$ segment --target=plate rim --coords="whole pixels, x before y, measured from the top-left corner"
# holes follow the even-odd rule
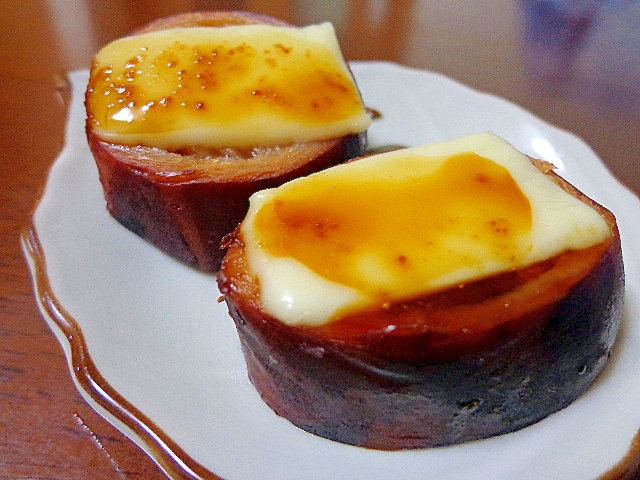
[[[35,216],[50,189],[50,173],[34,214],[34,218],[22,236],[21,243],[31,274],[37,301],[40,311],[54,331],[64,350],[71,368],[76,386],[80,392],[99,413],[113,423],[114,419],[108,416],[114,414],[105,409],[89,392],[85,391],[84,380],[76,378],[77,370],[73,368],[73,342],[68,339],[70,333],[61,327],[60,318],[56,317],[65,307],[56,300],[54,289],[48,284],[47,270],[45,256],[47,248],[40,245],[38,238],[38,227],[35,220]],[[581,142],[586,148],[591,149],[582,139],[543,120],[514,103],[501,97],[488,93],[479,91],[437,72],[418,69],[394,63],[377,61],[371,62],[358,61],[350,63],[356,76],[364,69],[395,69],[419,75],[427,75],[440,81],[447,82],[455,88],[462,88],[474,95],[481,95],[490,101],[498,101],[510,108],[514,108],[546,127],[570,136],[573,141]],[[166,459],[158,458],[157,452],[149,452],[149,446],[126,423],[120,422],[115,425],[142,447],[171,477],[179,478],[186,471],[181,467],[176,472],[172,470]],[[209,478],[219,478],[216,474],[201,465],[185,452],[178,460],[190,470],[185,478],[207,478],[208,473],[213,475]],[[63,155],[70,155],[73,150],[73,142],[68,140],[74,135],[71,122],[68,122],[63,149],[52,166],[52,170]],[[621,196],[626,196],[637,202],[638,198],[613,176],[593,151],[592,153],[598,164],[598,168],[608,172],[609,180],[616,183],[617,187],[627,192]],[[86,74],[86,69],[69,73],[72,83],[80,81]],[[638,289],[637,282],[627,287],[635,293]],[[38,265],[40,254],[43,260],[43,267]],[[88,352],[81,354],[86,358],[90,358]],[[77,326],[80,338],[82,330]],[[43,274],[47,281],[43,283]],[[632,267],[637,271],[637,264]],[[77,332],[73,338],[78,338]],[[131,404],[132,408],[137,410],[135,406]],[[104,379],[105,385],[109,383]]]

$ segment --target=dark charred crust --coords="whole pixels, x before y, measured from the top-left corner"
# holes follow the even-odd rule
[[[91,129],[88,118],[87,133],[89,145],[97,164],[108,210],[117,221],[164,252],[184,263],[202,271],[214,272],[219,269],[224,253],[223,238],[237,227],[248,211],[248,199],[255,191],[278,186],[285,182],[343,162],[365,152],[366,132],[320,142],[242,150],[223,148],[214,150],[192,147],[176,153],[148,147],[120,145],[101,141]],[[267,16],[239,11],[189,13],[161,19],[137,30],[133,34],[138,34],[175,27],[198,26],[223,26],[255,23],[289,26],[286,22]]]
[[[340,442],[373,449],[392,450],[445,446],[505,434],[531,425],[569,405],[592,385],[608,360],[620,325],[624,286],[624,276],[620,237],[612,214],[567,184],[562,187],[598,210],[611,226],[611,240],[584,252],[569,252],[532,268],[522,280],[488,280],[467,299],[459,291],[445,292],[373,312],[384,320],[395,314],[394,322],[407,328],[384,329],[372,321],[370,330],[289,326],[261,311],[259,294],[247,269],[241,244],[230,246],[218,283],[227,292],[226,301],[239,335],[251,380],[266,403],[277,413],[308,432]],[[512,301],[525,295],[525,306],[508,318],[498,315],[483,319],[483,328],[436,330],[408,324],[408,320],[422,317],[421,322],[428,325],[434,303],[445,309],[462,307],[472,326],[474,309],[481,313],[491,299]],[[537,285],[562,276],[571,269],[583,261],[579,275],[558,291],[542,292]],[[557,182],[565,182],[547,170]],[[399,321],[408,311],[405,323]],[[474,292],[473,284],[464,289]]]

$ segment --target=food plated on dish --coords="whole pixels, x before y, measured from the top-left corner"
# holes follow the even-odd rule
[[[88,141],[98,166],[109,212],[123,225],[177,259],[204,271],[217,271],[223,254],[219,247],[223,236],[231,232],[244,216],[251,193],[327,167],[364,153],[366,130],[371,121],[329,23],[297,28],[270,17],[244,12],[199,12],[161,19],[127,37],[108,44],[94,58],[86,96]]]
[[[463,443],[452,447],[385,452],[348,446],[303,432],[270,411],[249,384],[233,325],[222,304],[218,304],[213,279],[165,256],[111,220],[104,209],[103,193],[87,146],[71,141],[52,173],[46,193],[36,215],[35,227],[47,259],[46,268],[53,292],[83,332],[85,345],[103,379],[141,412],[155,437],[139,432],[133,436],[155,456],[158,437],[173,439],[180,448],[179,456],[188,466],[195,464],[228,479],[259,471],[266,476],[337,475],[355,471],[371,478],[384,478],[399,468],[415,479],[428,474],[457,478],[509,478],[517,473],[522,478],[539,478],[546,471],[565,473],[564,478],[590,478],[607,472],[625,455],[639,426],[628,403],[637,397],[637,382],[630,365],[634,360],[635,324],[627,324],[603,374],[576,402],[528,428],[484,440]],[[622,201],[637,201],[612,180],[592,152],[579,140],[498,99],[474,92],[440,76],[386,64],[358,63],[351,65],[365,104],[375,107],[383,116],[368,129],[372,148],[389,144],[418,145],[449,139],[477,131],[494,131],[531,157],[540,158],[534,147],[543,138],[565,161],[560,173],[618,214],[623,248],[632,228]],[[602,422],[619,426],[609,438],[587,433]],[[79,173],[80,185],[68,185],[59,173],[70,168]],[[69,123],[70,131],[77,132],[84,122],[76,104]],[[463,413],[482,407],[474,396],[458,405]],[[69,245],[61,247],[50,233],[54,223],[56,232],[66,231]],[[603,407],[613,397],[627,399],[617,412]],[[627,270],[636,271],[637,261],[632,252],[624,257]],[[637,306],[631,295],[624,318],[635,317]],[[91,207],[88,212],[76,214],[74,205],[78,198]],[[619,192],[614,199],[599,187],[603,180]],[[76,92],[83,89],[87,73],[75,75]],[[586,454],[593,460],[579,466],[569,459]],[[89,399],[104,410],[99,393],[88,391]],[[284,449],[294,455],[280,462],[270,462]],[[532,453],[547,460],[532,467],[528,459]],[[567,442],[568,432],[585,430],[578,440]],[[100,293],[85,301],[87,289]],[[393,94],[384,93],[389,84],[394,85]],[[635,292],[634,281],[626,289]]]
[[[443,446],[498,435],[523,428],[570,404],[594,381],[609,357],[621,319],[624,278],[618,231],[614,216],[555,175],[550,164],[532,161],[498,137],[487,133],[369,156],[252,195],[249,214],[228,242],[228,250],[218,279],[238,329],[251,380],[267,403],[278,413],[305,430],[349,444],[389,450]]]

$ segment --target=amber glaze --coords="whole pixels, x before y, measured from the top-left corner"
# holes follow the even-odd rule
[[[0,129],[0,144],[4,153],[0,178],[0,399],[0,476],[7,479],[32,478],[88,478],[139,479],[167,478],[137,445],[103,419],[77,393],[62,348],[36,308],[29,271],[17,240],[39,199],[48,170],[62,147],[66,115],[57,85],[67,71],[87,67],[99,47],[160,17],[202,8],[202,0],[136,0],[57,2],[23,0],[7,4],[0,19],[0,30],[7,41],[0,42],[0,101],[6,121]],[[623,69],[615,68],[621,54],[633,59],[637,51],[629,51],[617,40],[637,37],[636,23],[630,18],[627,24],[610,24],[611,16],[632,8],[637,2],[591,2],[589,12],[543,9],[544,5],[559,6],[564,2],[478,0],[458,8],[414,0],[381,1],[349,0],[329,12],[314,0],[227,0],[207,4],[253,11],[279,17],[293,24],[331,20],[336,24],[345,56],[350,60],[386,60],[443,73],[470,86],[512,100],[542,118],[583,138],[620,180],[638,194],[640,190],[640,141],[640,116],[629,100],[639,99],[640,71],[625,59]],[[626,457],[604,477],[608,480],[637,479],[640,443],[636,437]],[[536,27],[545,29],[545,35],[536,34]]]
[[[162,132],[182,115],[202,121],[231,126],[251,112],[260,111],[266,106],[280,116],[311,126],[357,114],[362,107],[359,95],[351,79],[342,73],[341,66],[326,49],[311,53],[289,42],[273,44],[263,52],[248,44],[204,43],[206,39],[196,46],[185,44],[169,44],[164,48],[148,48],[141,44],[137,52],[124,66],[93,62],[87,107],[92,127],[118,134]],[[265,67],[262,75],[253,79],[252,66]],[[125,107],[134,115],[120,119],[115,115]],[[147,85],[159,85],[154,89],[143,87]],[[291,69],[296,64],[305,66]]]
[[[619,327],[624,287],[624,277],[619,236],[613,215],[561,180],[542,163],[536,164],[570,193],[595,207],[608,222],[612,233],[609,241],[582,251],[568,252],[516,272],[510,272],[449,290],[357,314],[321,327],[289,326],[262,311],[258,287],[245,260],[241,233],[229,238],[228,251],[218,280],[239,334],[251,381],[272,410],[306,431],[341,442],[376,449],[390,450],[444,446],[512,432],[536,422],[573,402],[593,382],[606,363]]]
[[[264,252],[277,257],[292,257],[326,279],[354,288],[381,304],[388,301],[396,301],[458,269],[478,267],[484,261],[511,267],[518,264],[527,252],[521,238],[529,234],[532,222],[531,207],[528,200],[505,168],[475,154],[465,153],[450,157],[435,172],[427,171],[419,176],[372,179],[332,178],[329,182],[323,175],[306,178],[303,184],[292,184],[274,199],[266,202],[255,215],[254,225],[258,242]],[[361,272],[360,262],[364,255],[374,256],[384,272],[384,279],[373,280]],[[447,241],[450,237],[463,239],[483,247],[483,256],[470,249],[453,252]],[[425,163],[423,158],[405,157],[402,169],[421,171]],[[466,192],[464,203],[450,192]],[[439,258],[438,263],[427,259]]]
[[[87,134],[90,148],[96,161],[109,212],[120,223],[161,250],[188,265],[207,272],[217,271],[225,253],[220,247],[222,238],[234,230],[247,212],[249,195],[258,190],[277,186],[289,180],[342,162],[363,153],[366,141],[366,132],[316,142],[245,150],[231,149],[202,149],[173,152],[145,146],[125,146],[102,141],[92,129],[92,120],[87,118]],[[159,30],[171,26],[225,26],[228,19],[234,25],[244,20],[244,24],[263,22],[280,25],[280,20],[250,14],[214,12],[195,15],[182,15],[154,23],[140,32]]]

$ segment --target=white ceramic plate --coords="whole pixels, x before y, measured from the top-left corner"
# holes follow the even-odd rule
[[[226,479],[260,478],[297,479],[326,478],[489,480],[557,478],[566,480],[595,478],[611,469],[624,457],[640,427],[640,256],[635,239],[640,238],[640,201],[613,179],[598,158],[581,140],[544,122],[509,102],[472,90],[439,75],[383,63],[353,63],[353,69],[366,104],[384,115],[369,130],[372,147],[390,144],[415,145],[485,130],[493,131],[529,155],[550,160],[560,167],[559,173],[616,214],[620,225],[627,276],[627,288],[623,327],[611,361],[593,387],[569,407],[524,430],[491,439],[440,449],[393,452],[372,451],[340,444],[305,433],[270,411],[249,383],[234,327],[224,305],[216,302],[219,294],[213,277],[193,271],[162,254],[119,225],[107,214],[94,162],[85,142],[83,93],[87,79],[85,70],[71,74],[72,96],[65,148],[51,170],[46,190],[34,216],[32,234],[22,238],[41,310],[66,350],[75,381],[86,399],[143,447],[173,476],[216,474]]]

